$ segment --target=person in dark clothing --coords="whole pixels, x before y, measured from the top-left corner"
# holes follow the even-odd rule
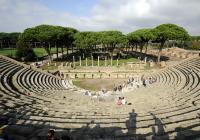
[[[143,82],[143,86],[146,87],[146,82],[144,78]]]
[[[50,130],[48,131],[47,140],[59,140],[55,138],[55,131],[54,130]]]

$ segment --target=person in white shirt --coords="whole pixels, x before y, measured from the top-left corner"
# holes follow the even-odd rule
[[[121,101],[123,106],[124,105],[126,104],[126,101],[124,97],[123,96]]]

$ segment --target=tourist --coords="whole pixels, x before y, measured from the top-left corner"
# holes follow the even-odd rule
[[[141,87],[140,86],[139,82],[136,82],[137,88]]]
[[[132,76],[132,82],[134,82],[134,78]]]
[[[113,90],[115,92],[117,92],[118,88],[115,86]]]
[[[118,91],[121,92],[122,90],[122,86],[121,84],[118,88]]]
[[[55,138],[55,131],[53,130],[49,130],[47,136],[48,140],[59,140]]]
[[[143,82],[143,86],[146,87],[146,80],[144,78]]]
[[[149,85],[149,80],[148,77],[145,81],[146,85]]]
[[[125,105],[126,103],[126,101],[124,97],[122,97],[121,101],[122,105]]]
[[[108,96],[107,91],[106,89],[102,89],[100,93],[100,96]]]
[[[85,95],[90,96],[91,96],[91,92],[87,91],[86,90]]]
[[[127,86],[126,85],[126,83],[125,80],[122,86],[123,87]]]
[[[64,73],[62,71],[61,76],[61,78],[64,78]]]
[[[118,106],[122,105],[122,101],[121,97],[119,97],[117,103],[117,105],[120,105]]]
[[[133,87],[133,83],[131,81],[131,87]]]
[[[88,95],[88,96],[92,96],[91,92],[89,90]]]
[[[149,84],[152,84],[153,82],[153,81],[152,77],[149,77]]]

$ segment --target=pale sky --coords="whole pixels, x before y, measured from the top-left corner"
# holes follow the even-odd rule
[[[132,31],[143,28],[153,28],[159,24],[168,23],[172,23],[177,24],[183,27],[192,35],[200,35],[200,0],[0,0],[0,32],[23,32],[24,29],[42,24],[57,25],[76,28],[81,31],[90,31],[113,30],[118,30],[124,33],[132,32]]]

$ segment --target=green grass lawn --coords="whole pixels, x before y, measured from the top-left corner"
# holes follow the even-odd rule
[[[16,48],[2,48],[4,49],[0,49],[0,55],[9,56],[15,57],[16,51],[17,51]],[[34,51],[37,57],[42,57],[47,55],[47,53],[44,48],[34,48]],[[51,48],[51,53],[56,53],[56,48]],[[61,48],[59,48],[59,52],[61,52]]]
[[[47,56],[47,53],[44,48],[35,48],[33,49],[37,57],[40,57]]]
[[[16,50],[15,48],[2,48],[4,49],[0,49],[0,55],[9,56],[15,56]]]

